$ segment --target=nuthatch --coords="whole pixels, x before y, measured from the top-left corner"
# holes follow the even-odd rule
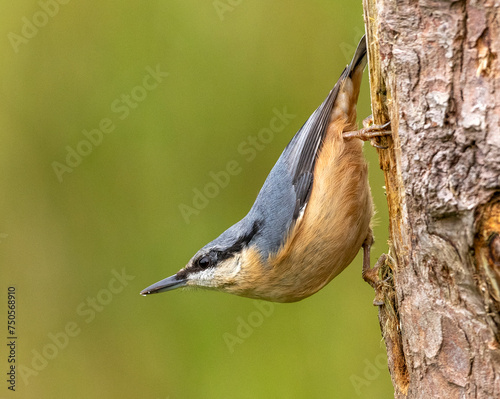
[[[367,130],[356,132],[356,107],[363,71],[366,64],[366,42],[363,36],[352,59],[327,97],[290,141],[268,176],[251,209],[245,217],[198,251],[185,267],[174,275],[158,282],[142,291],[142,295],[157,293],[183,287],[200,287],[258,299],[280,302],[294,302],[310,296],[322,288],[350,264],[363,245],[364,253],[363,272],[369,272],[369,252],[372,239],[370,224],[373,213],[373,207],[361,139],[365,140],[379,134]]]

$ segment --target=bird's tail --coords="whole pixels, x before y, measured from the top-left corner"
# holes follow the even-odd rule
[[[351,61],[347,68],[347,72],[351,78],[354,72],[359,70],[363,71],[367,63],[367,54],[366,35],[363,35],[359,43]]]
[[[352,127],[349,129],[355,129],[356,115],[356,106],[358,98],[364,69],[367,63],[367,50],[365,34],[361,39],[350,63],[344,70],[338,82],[337,94],[331,109],[330,123],[335,121],[342,120]]]

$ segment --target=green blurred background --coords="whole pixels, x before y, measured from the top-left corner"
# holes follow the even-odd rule
[[[149,297],[138,296],[141,289],[178,271],[198,249],[246,214],[271,167],[292,136],[326,96],[350,58],[363,31],[361,1],[211,1],[89,2],[40,0],[4,3],[1,15],[1,100],[0,248],[2,325],[6,325],[7,286],[15,285],[17,298],[17,392],[10,392],[4,375],[8,371],[6,338],[0,349],[1,398],[341,398],[382,398],[393,397],[371,288],[361,280],[361,257],[323,290],[300,303],[263,306],[252,300],[207,291],[177,291]],[[365,144],[378,219],[372,263],[386,249],[387,217],[382,177],[375,149]],[[242,170],[186,224],[178,205],[192,205],[194,189],[202,190],[212,179],[208,173],[222,171],[234,159]],[[274,109],[285,109],[296,117],[249,161],[238,150],[239,145],[270,124]],[[108,118],[115,128],[96,145],[85,148],[83,131],[97,128]],[[65,164],[68,151],[78,149],[90,152],[57,179],[53,163]],[[142,89],[148,67],[169,73],[152,90]],[[359,104],[359,120],[370,113],[367,72]],[[130,100],[126,117],[121,97],[133,94],[139,101]],[[128,276],[121,282],[113,278],[116,273]]]

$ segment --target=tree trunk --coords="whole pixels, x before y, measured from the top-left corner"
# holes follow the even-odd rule
[[[395,0],[363,0],[369,53],[369,68],[374,124],[392,121],[393,138],[379,139],[388,149],[379,150],[380,164],[385,174],[390,221],[389,254],[379,273],[382,282],[377,295],[383,295],[386,303],[379,308],[379,319],[387,350],[389,369],[397,398],[500,398],[500,57],[500,0],[483,1]]]

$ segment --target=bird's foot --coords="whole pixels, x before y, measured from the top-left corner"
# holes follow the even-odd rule
[[[382,125],[377,125],[373,124],[373,119],[371,115],[363,120],[363,129],[355,131],[344,132],[343,135],[344,138],[358,138],[364,141],[370,140],[371,145],[377,148],[382,149],[387,149],[387,146],[383,146],[377,143],[375,139],[379,137],[388,136],[392,134],[390,121]]]
[[[387,258],[387,254],[382,254],[378,260],[373,268],[368,267],[370,266],[363,265],[363,274],[362,272],[363,279],[373,287],[375,291],[375,297],[373,301],[373,306],[380,306],[384,305],[384,296],[383,287],[393,276],[388,276],[382,280],[380,275],[381,269],[386,264]]]
[[[363,266],[362,275],[363,279],[373,287],[375,291],[375,298],[373,302],[373,306],[380,306],[384,305],[384,285],[392,278],[392,274],[381,280],[381,271],[385,268],[388,258],[387,254],[382,254],[372,269],[370,266],[370,250],[373,243],[373,236],[371,230],[363,245],[364,254],[363,259]]]

